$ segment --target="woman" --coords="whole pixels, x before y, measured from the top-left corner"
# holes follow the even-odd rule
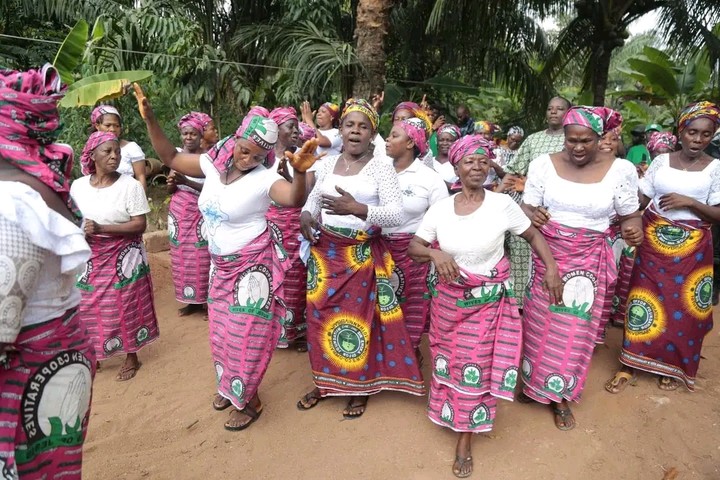
[[[469,135],[456,142],[451,149],[450,157],[462,184],[462,191],[430,207],[410,245],[409,254],[416,261],[425,263],[432,262],[439,276],[435,281],[431,303],[430,350],[433,361],[433,369],[427,416],[434,422],[459,433],[452,473],[461,478],[469,476],[473,469],[471,448],[472,434],[491,430],[496,416],[496,398],[502,398],[512,401],[517,379],[521,347],[521,321],[509,281],[509,262],[504,256],[503,244],[506,232],[511,231],[527,239],[547,267],[543,282],[551,298],[561,296],[562,286],[556,264],[544,239],[518,206],[507,196],[484,190],[483,183],[489,171],[489,160],[493,157],[492,144],[479,135]],[[435,242],[439,245],[435,249],[430,246]]]
[[[424,125],[420,119],[410,118],[394,125],[386,141],[387,156],[393,159],[393,164],[397,173],[403,200],[403,220],[399,226],[384,229],[383,233],[391,252],[395,265],[391,280],[395,295],[399,299],[409,337],[417,358],[421,358],[419,347],[422,336],[425,330],[429,298],[425,298],[426,287],[423,281],[428,275],[428,263],[420,264],[411,260],[407,253],[408,247],[428,208],[448,196],[447,188],[439,174],[426,166],[419,160],[427,153],[428,147]]]
[[[198,207],[198,199],[203,186],[204,178],[188,177],[173,170],[168,177],[167,186],[171,197],[168,216],[168,227],[171,265],[176,301],[187,305],[178,310],[178,315],[182,317],[206,309],[210,263],[210,257],[204,222]],[[208,115],[200,112],[191,112],[181,118],[178,124],[183,144],[182,153],[199,154],[205,151],[202,146],[206,133],[205,129],[212,121]]]
[[[282,300],[282,282],[285,259],[282,249],[272,240],[265,216],[272,201],[287,207],[300,207],[305,197],[305,171],[316,160],[306,146],[297,154],[289,154],[289,160],[295,170],[292,184],[263,165],[277,140],[278,128],[275,122],[259,115],[248,115],[234,134],[223,139],[207,154],[200,155],[177,152],[160,127],[153,111],[139,86],[134,84],[135,94],[153,146],[165,165],[185,175],[196,176],[204,175],[206,179],[199,200],[199,207],[207,226],[208,240],[212,261],[208,300],[211,353],[215,368],[218,392],[213,401],[213,409],[222,410],[234,406],[224,428],[233,431],[244,430],[257,420],[264,409],[257,392],[280,336],[280,320],[286,316]]]
[[[292,343],[298,352],[307,352],[307,345],[304,337],[306,328],[305,319],[307,269],[300,257],[300,207],[284,207],[272,202],[267,212],[268,227],[276,242],[283,247],[287,256],[287,270],[282,281],[284,289],[284,301],[287,312],[282,320],[281,333],[277,348],[288,348]],[[287,164],[285,152],[294,152],[299,138],[298,119],[294,107],[279,107],[271,111],[268,117],[278,125],[278,138],[274,148],[275,164],[273,168],[292,182],[293,172],[291,166]]]
[[[497,158],[496,163],[503,167],[511,162],[517,154],[524,138],[524,130],[518,126],[513,126],[508,129],[506,141],[496,151]]]
[[[81,480],[82,447],[88,427],[93,378],[95,373],[95,356],[88,334],[77,313],[80,295],[74,284],[91,253],[79,226],[81,215],[68,193],[74,153],[68,146],[54,143],[61,131],[57,103],[63,96],[64,87],[56,70],[48,64],[39,71],[0,71],[0,223],[0,254],[3,285],[0,295],[0,410],[0,476],[5,479],[58,478]]]
[[[647,145],[648,150],[650,154],[652,160],[659,155],[675,152],[677,143],[677,137],[670,132],[653,132],[649,137]]]
[[[338,123],[340,112],[339,106],[330,102],[323,103],[315,113],[312,110],[308,101],[304,101],[301,106],[301,113],[303,122],[316,129],[315,135],[318,143],[318,154],[335,155],[339,155],[342,149],[342,139],[339,133],[338,127]]]
[[[402,198],[396,172],[383,156],[375,156],[370,143],[378,127],[378,115],[368,101],[352,99],[347,105],[340,122],[344,148],[343,155],[325,159],[316,172],[317,182],[304,207],[301,218],[302,234],[312,245],[308,266],[307,297],[307,335],[311,366],[316,387],[301,398],[297,405],[300,410],[310,409],[327,396],[348,396],[349,400],[343,414],[344,418],[358,418],[365,412],[368,396],[384,390],[397,390],[417,395],[425,393],[421,375],[403,319],[403,314],[391,284],[394,263],[379,229],[402,224]]]
[[[445,124],[437,130],[438,146],[438,156],[434,159],[433,166],[434,170],[439,173],[448,187],[454,184],[458,179],[453,166],[449,159],[449,151],[454,142],[461,138],[460,130],[456,125],[450,124]]]
[[[593,107],[572,107],[563,119],[565,143],[562,152],[537,158],[530,165],[522,206],[536,227],[540,228],[559,266],[564,284],[563,296],[558,303],[544,291],[539,280],[545,272],[545,266],[534,255],[528,291],[524,306],[524,355],[522,365],[524,385],[521,401],[533,400],[552,406],[556,427],[561,430],[569,430],[575,427],[575,420],[567,401],[579,401],[583,391],[609,285],[615,280],[612,251],[607,241],[610,216],[618,215],[623,236],[628,245],[637,246],[643,237],[638,210],[637,179],[634,167],[625,160],[617,159],[611,163],[603,162],[597,155],[599,141],[604,129],[604,116]]]
[[[720,222],[720,161],[703,153],[720,123],[720,107],[709,102],[699,102],[686,107],[678,119],[678,129],[681,151],[656,156],[640,182],[641,205],[646,208],[643,217],[643,225],[647,241],[638,248],[628,296],[623,345],[619,361],[625,366],[605,386],[610,393],[618,393],[635,382],[636,368],[658,375],[658,387],[664,391],[675,390],[682,384],[690,391],[694,390],[696,373],[698,369],[703,339],[713,326],[712,309],[713,257],[710,224]]]
[[[80,159],[83,176],[72,183],[71,195],[85,216],[84,230],[92,252],[84,273],[79,277],[77,285],[81,289],[82,299],[79,309],[79,317],[88,327],[98,360],[103,360],[125,353],[126,357],[116,376],[116,381],[126,381],[134,378],[141,365],[136,352],[158,339],[159,333],[154,306],[152,282],[142,235],[146,228],[146,215],[150,210],[147,200],[139,182],[131,177],[116,172],[121,161],[120,140],[111,132],[95,131],[88,139]]]
[[[219,133],[214,121],[209,115],[199,112],[194,112],[200,115],[196,118],[202,123],[203,131],[200,147],[205,151],[211,149],[219,140]]]
[[[147,191],[145,154],[137,143],[122,139],[120,139],[121,155],[122,155],[120,163],[117,169],[118,173],[134,177],[141,185],[144,191]],[[113,133],[116,137],[121,138],[122,132],[122,117],[117,109],[109,105],[99,105],[91,112],[91,121],[96,131]]]

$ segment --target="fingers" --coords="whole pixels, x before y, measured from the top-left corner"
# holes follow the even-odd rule
[[[336,191],[342,195],[346,194],[347,192],[340,187],[339,186],[335,186]]]
[[[137,82],[133,82],[132,87],[134,91],[135,97],[139,100],[146,98],[144,93],[142,89],[138,83]]]

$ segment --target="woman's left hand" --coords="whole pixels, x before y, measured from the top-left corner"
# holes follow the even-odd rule
[[[692,207],[694,201],[692,198],[676,193],[669,193],[671,194],[666,194],[660,197],[659,202],[659,206],[664,210],[670,210],[688,208]]]
[[[335,215],[354,215],[357,211],[357,206],[360,204],[355,200],[353,196],[338,186],[334,187],[340,196],[335,196],[323,195],[322,200],[322,208],[327,210],[326,214]]]
[[[622,237],[629,246],[636,247],[640,245],[644,239],[644,235],[643,230],[634,225],[623,227],[621,233]]]
[[[547,269],[543,277],[542,282],[543,289],[548,292],[550,301],[553,304],[562,304],[563,292],[563,282],[556,267],[552,269]]]

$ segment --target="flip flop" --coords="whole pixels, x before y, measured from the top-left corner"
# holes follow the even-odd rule
[[[680,386],[680,382],[676,379],[672,377],[659,376],[657,382],[660,389],[664,391],[674,391]]]
[[[225,423],[224,428],[229,431],[241,431],[247,428],[258,420],[263,410],[263,405],[261,404],[258,410],[248,405],[243,409],[238,411],[243,414],[247,416],[252,420],[242,425],[236,427],[228,425],[228,422]]]
[[[574,416],[569,408],[565,408],[553,407],[553,413],[557,416],[559,416],[564,426],[559,425],[556,418],[555,424],[558,429],[562,431],[567,431],[571,430],[575,428],[576,424],[574,420]],[[573,422],[571,426],[567,426],[567,418],[573,418]]]
[[[606,382],[605,387],[606,391],[612,394],[617,394],[623,391],[628,385],[635,386],[637,383],[637,376],[634,372],[631,374],[627,372],[623,371],[618,371],[613,378]],[[622,380],[626,380],[623,383]]]
[[[117,374],[115,378],[116,381],[121,382],[128,381],[135,377],[138,371],[141,367],[143,363],[139,362],[137,364],[129,368],[122,368]],[[132,372],[132,375],[126,378],[121,378],[122,373],[123,374]]]
[[[346,419],[356,419],[361,417],[365,412],[367,406],[368,398],[367,396],[353,396],[349,401],[346,407],[346,410],[354,410],[358,409],[362,407],[364,409],[360,413],[355,415],[348,413],[343,413],[343,417]],[[364,399],[364,403],[358,405],[353,403],[357,398]]]
[[[315,407],[319,403],[327,398],[321,396],[314,390],[305,394],[296,404],[296,406],[299,410],[304,411],[309,410]],[[307,403],[307,406],[303,405]]]
[[[212,402],[212,406],[214,410],[218,411],[222,411],[228,408],[232,405],[232,402],[227,399],[221,395],[220,394],[216,394],[216,395]],[[219,397],[223,402],[227,402],[225,405],[225,403],[221,405],[217,402]]]
[[[466,478],[472,475],[473,469],[468,472],[464,474],[462,472],[462,468],[468,463],[472,463],[472,456],[466,457],[468,458],[463,458],[456,456],[455,461],[459,467],[457,472],[454,465],[452,470],[454,475],[458,478]]]

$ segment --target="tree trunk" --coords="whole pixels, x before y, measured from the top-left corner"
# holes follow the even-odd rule
[[[609,71],[612,54],[612,48],[605,44],[600,47],[600,51],[596,59],[596,64],[592,76],[593,106],[605,106],[605,95],[607,88],[609,76]]]
[[[386,61],[385,42],[388,33],[390,12],[396,0],[359,0],[357,11],[354,36],[358,58],[363,68],[356,76],[353,85],[353,93],[354,97],[369,98],[371,94],[383,89],[385,84]]]

